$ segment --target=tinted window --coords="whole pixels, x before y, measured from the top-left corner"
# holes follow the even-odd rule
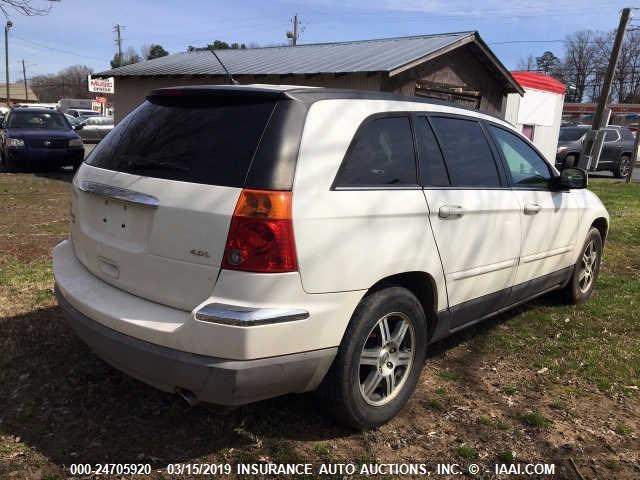
[[[98,167],[152,177],[189,182],[228,186],[243,186],[256,147],[274,106],[274,101],[238,100],[220,99],[214,100],[182,98],[146,101],[119,123],[96,147],[87,160],[88,164]]]
[[[392,185],[416,185],[416,174],[414,148],[410,125],[408,117],[389,117],[376,119],[367,123],[359,132],[347,155],[337,181],[337,186],[369,186]]]
[[[431,121],[444,155],[452,185],[457,186],[483,186],[492,187],[500,185],[497,168],[488,142],[479,123],[475,121],[455,118],[437,117],[432,117]]]
[[[417,119],[416,126],[416,137],[418,149],[419,167],[421,184],[424,186],[447,186],[450,184],[443,157],[435,137],[431,128],[427,122],[426,118],[422,117]]]
[[[609,129],[605,131],[605,141],[614,141],[618,139],[618,135],[617,131]]]
[[[564,142],[575,141],[579,140],[586,132],[588,129],[582,128],[565,127],[567,128],[560,128],[559,141]]]
[[[633,141],[636,139],[630,129],[624,128],[625,129],[621,129],[622,137],[625,140],[629,141]]]
[[[55,130],[68,130],[70,127],[63,115],[56,112],[52,112],[40,113],[24,111],[14,111],[9,114],[8,121],[8,128],[40,129]]]
[[[497,143],[505,158],[511,175],[513,184],[520,186],[547,186],[551,178],[550,170],[546,162],[539,156],[535,150],[519,137],[503,129],[492,126],[489,127],[496,139]]]

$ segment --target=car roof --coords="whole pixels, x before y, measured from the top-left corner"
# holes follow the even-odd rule
[[[14,107],[10,110],[13,112],[21,112],[44,113],[51,113],[53,112],[60,113],[58,110],[44,107]]]
[[[504,119],[497,115],[437,99],[414,96],[409,96],[388,92],[335,88],[316,87],[310,86],[250,84],[252,85],[199,85],[168,87],[152,90],[146,98],[170,96],[199,96],[216,95],[228,97],[255,97],[275,100],[288,99],[310,104],[323,100],[344,99],[377,100],[408,102],[432,105],[445,106],[458,109],[467,114],[471,113],[493,117],[504,123]]]

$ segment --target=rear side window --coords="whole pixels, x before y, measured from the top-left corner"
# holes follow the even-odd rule
[[[377,118],[367,123],[358,133],[348,152],[336,181],[338,187],[388,186],[417,185],[414,147],[409,118],[405,116]]]
[[[416,122],[415,131],[418,150],[419,168],[421,184],[426,187],[437,187],[450,185],[449,179],[442,154],[432,130],[425,117],[419,117]]]
[[[500,186],[500,182],[496,164],[486,137],[479,123],[475,121],[456,118],[442,117],[431,117],[430,119],[444,155],[451,180],[452,186],[493,187]]]
[[[609,130],[605,130],[605,141],[614,141],[618,140],[619,137],[617,131],[610,129]]]
[[[95,148],[86,162],[92,166],[144,176],[195,183],[237,187],[243,186],[255,151],[275,104],[274,100],[262,101],[254,99],[219,100],[203,98],[175,97],[164,98],[159,97],[144,102],[115,127]]]

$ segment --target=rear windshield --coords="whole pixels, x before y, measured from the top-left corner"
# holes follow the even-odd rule
[[[85,162],[90,165],[106,169],[150,177],[204,184],[238,187],[243,186],[256,148],[275,104],[273,100],[268,101],[250,100],[209,100],[201,98],[169,98],[155,97],[144,102],[117,125],[96,147]]]
[[[45,113],[37,112],[19,111],[21,112],[14,111],[9,114],[7,128],[41,129],[52,130],[68,130],[70,127],[68,123],[61,113],[53,112],[54,111]]]
[[[579,139],[586,133],[587,129],[583,128],[577,128],[567,127],[560,129],[559,140],[563,142],[575,141]]]

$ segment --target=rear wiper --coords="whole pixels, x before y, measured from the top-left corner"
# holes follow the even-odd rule
[[[118,168],[130,171],[159,170],[169,170],[185,172],[189,172],[190,168],[173,162],[163,161],[135,160],[133,159],[124,159],[119,162]]]

